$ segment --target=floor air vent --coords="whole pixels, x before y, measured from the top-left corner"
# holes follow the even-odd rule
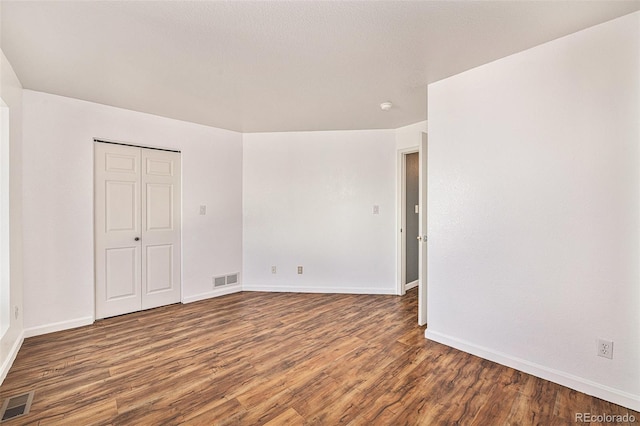
[[[27,393],[7,398],[3,404],[0,413],[0,422],[2,422],[16,418],[20,416],[28,414],[33,400],[34,390]]]
[[[216,277],[213,278],[214,287],[219,287],[227,285],[237,284],[238,282],[238,274],[237,273],[233,274],[224,276]]]

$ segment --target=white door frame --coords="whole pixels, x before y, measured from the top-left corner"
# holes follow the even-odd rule
[[[427,242],[428,222],[427,218],[428,212],[428,136],[426,132],[422,132],[422,139],[420,144],[419,173],[419,234],[418,238],[419,242],[419,273],[418,296],[418,324],[422,326],[427,324],[428,276],[427,266],[428,262],[428,247]]]
[[[406,155],[420,152],[417,146],[398,150],[397,165],[398,174],[397,179],[397,235],[397,272],[396,295],[404,295],[406,292],[405,280],[406,272],[405,250],[406,246],[405,242],[406,238],[406,208],[405,204],[406,196]]]

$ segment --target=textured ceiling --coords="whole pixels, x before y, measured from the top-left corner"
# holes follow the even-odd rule
[[[25,88],[243,132],[395,128],[426,119],[426,90],[427,84],[476,66],[640,9],[640,1],[494,1],[332,2],[326,1],[272,2],[38,1],[1,1],[1,47]],[[390,112],[381,111],[378,104],[389,99],[395,105]]]

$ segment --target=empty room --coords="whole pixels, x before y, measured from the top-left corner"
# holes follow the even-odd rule
[[[640,424],[640,0],[583,1],[0,1],[0,423],[10,425],[337,425],[459,425]]]

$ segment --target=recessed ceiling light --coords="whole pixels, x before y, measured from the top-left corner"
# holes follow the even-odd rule
[[[380,106],[381,110],[386,111],[390,110],[393,104],[391,102],[387,101],[380,104]]]

